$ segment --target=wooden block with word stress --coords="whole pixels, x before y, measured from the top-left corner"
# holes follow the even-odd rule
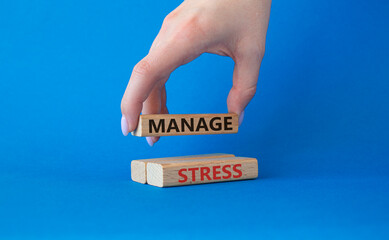
[[[132,132],[132,135],[141,137],[148,136],[161,136],[184,135],[222,134],[238,133],[238,115],[233,113],[228,113],[226,114],[148,114],[140,115],[138,126],[136,130]]]
[[[161,163],[147,163],[147,183],[154,186],[163,187],[197,184],[239,180],[257,178],[258,174],[258,164],[257,159],[253,158],[239,157],[230,157],[226,158],[213,159],[211,158],[203,159],[194,159],[183,162],[179,160]]]
[[[131,176],[132,180],[136,182],[143,183],[143,184],[147,182],[147,164],[150,163],[166,163],[172,161],[180,161],[180,162],[197,159],[203,159],[210,158],[214,159],[230,157],[234,157],[234,155],[232,154],[228,154],[217,153],[213,154],[193,155],[189,156],[173,157],[161,158],[147,159],[137,160],[133,160],[131,163]]]

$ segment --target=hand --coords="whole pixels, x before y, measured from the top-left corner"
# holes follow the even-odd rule
[[[124,136],[136,129],[140,113],[147,114],[167,114],[165,82],[176,68],[193,60],[205,52],[231,57],[235,63],[233,78],[233,86],[229,93],[227,101],[228,111],[239,114],[239,122],[243,121],[244,110],[255,94],[261,62],[264,54],[266,35],[270,12],[271,0],[186,0],[166,17],[159,32],[150,49],[149,54],[134,67],[130,80],[121,103],[122,116],[122,129]],[[151,147],[160,137],[148,137],[147,141]]]

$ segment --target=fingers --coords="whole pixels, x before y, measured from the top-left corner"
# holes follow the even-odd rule
[[[157,84],[152,91],[149,96],[143,104],[143,107],[142,114],[168,114],[166,103],[166,93],[165,86],[160,84]],[[146,137],[147,142],[151,147],[158,141],[160,137]]]
[[[139,116],[146,101],[156,85],[163,85],[174,70],[178,67],[191,61],[199,56],[206,49],[202,28],[196,16],[188,17],[188,14],[182,15],[184,18],[179,17],[178,11],[173,11],[165,20],[159,33],[153,43],[148,55],[135,66],[131,75],[127,88],[122,99],[121,108],[123,117],[122,120],[122,129],[124,136],[136,129],[138,122]],[[157,97],[149,102],[156,101]],[[149,108],[148,102],[145,107]]]
[[[228,111],[239,114],[239,125],[242,123],[244,115],[244,110],[248,104],[254,96],[256,92],[258,78],[260,66],[263,54],[255,54],[255,52],[252,52],[235,59],[235,64],[233,76],[233,85],[228,96],[227,101]]]
[[[167,97],[166,88],[167,87],[163,86],[161,94],[161,114],[168,114],[169,112],[167,106]]]
[[[151,92],[145,102],[143,103],[142,114],[159,114],[161,111],[161,96],[162,88],[161,84],[157,84]],[[158,141],[159,137],[146,137],[146,139],[148,143],[151,147],[155,144],[154,143]]]
[[[125,121],[122,125],[123,134],[126,135],[130,132],[134,130],[137,126],[139,115],[142,110],[143,103],[148,97],[150,93],[159,79],[158,78],[155,67],[155,63],[151,60],[149,56],[147,56],[137,64],[134,68],[132,73],[124,95],[122,99],[121,106],[122,114],[125,120]],[[124,130],[123,128],[123,124],[128,123]]]
[[[121,107],[122,113],[124,117],[122,124],[123,134],[126,135],[130,132],[136,129],[138,122],[139,116],[142,110],[143,104],[157,84],[163,85],[171,73],[173,71],[179,66],[192,60],[198,56],[189,43],[183,42],[177,42],[174,44],[164,44],[155,49],[135,66],[128,85],[122,100]]]

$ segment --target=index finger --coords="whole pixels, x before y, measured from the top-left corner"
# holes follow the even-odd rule
[[[166,81],[172,72],[178,67],[192,60],[199,56],[188,43],[182,42],[181,43],[171,44],[153,50],[135,66],[132,73],[121,103],[121,108],[123,116],[122,125],[123,134],[126,135],[136,129],[138,122],[139,116],[142,110],[143,102],[147,99],[155,85],[159,83],[164,84],[159,81]]]

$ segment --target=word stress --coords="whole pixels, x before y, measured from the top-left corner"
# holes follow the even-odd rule
[[[150,184],[154,186],[163,187],[198,184],[219,182],[226,181],[232,181],[248,179],[253,179],[258,177],[258,162],[256,158],[236,157],[231,154],[207,154],[203,155],[198,155],[178,157],[138,160],[133,160],[131,163],[131,176],[133,181]]]

